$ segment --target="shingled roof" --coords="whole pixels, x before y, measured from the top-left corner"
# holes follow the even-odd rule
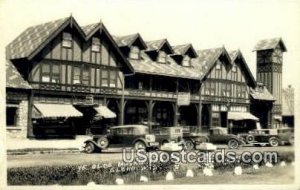
[[[183,55],[187,54],[189,50],[191,51],[193,55],[190,57],[195,58],[197,57],[197,54],[195,50],[192,45],[193,44],[183,44],[181,45],[172,46],[172,48],[174,51],[174,55]]]
[[[275,49],[277,46],[279,44],[284,52],[287,51],[287,50],[284,43],[283,42],[281,38],[271,38],[273,39],[268,39],[260,40],[255,46],[253,51],[267,50],[271,49]]]
[[[31,89],[31,87],[28,82],[24,80],[20,73],[19,73],[15,67],[10,61],[6,61],[6,87],[9,88],[27,89]]]
[[[167,45],[168,49],[169,49],[171,54],[175,53],[174,52],[172,48],[167,39],[162,39],[160,40],[147,41],[146,43],[147,47],[146,51],[158,51],[165,45]]]
[[[262,83],[258,83],[256,87],[254,88],[250,88],[250,94],[252,98],[256,100],[269,101],[275,101],[275,98],[273,96]]]

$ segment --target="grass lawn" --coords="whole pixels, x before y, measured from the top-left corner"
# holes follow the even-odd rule
[[[160,181],[149,181],[146,185],[154,185],[161,184],[172,185],[179,184],[177,185],[186,184],[275,184],[289,184],[294,183],[294,166],[289,164],[285,167],[275,166],[273,168],[261,167],[258,171],[251,168],[245,169],[243,170],[243,174],[240,176],[236,176],[231,172],[214,171],[214,176],[210,177],[205,176],[202,174],[202,170],[200,170],[196,173],[194,178],[176,178],[172,181],[158,180]],[[146,184],[144,183],[136,183],[139,184]]]

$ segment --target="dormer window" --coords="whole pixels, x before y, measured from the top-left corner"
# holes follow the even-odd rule
[[[160,51],[157,58],[157,62],[162,63],[166,63],[166,60],[167,56],[165,52],[164,51]]]
[[[92,40],[92,47],[91,48],[93,52],[100,52],[100,48],[101,42],[100,44],[100,39],[96,37],[93,37]]]
[[[129,58],[134,59],[139,59],[140,57],[140,49],[136,46],[132,46],[130,49]]]
[[[216,65],[216,69],[219,70],[221,69],[221,63],[219,61]]]
[[[64,31],[63,36],[62,46],[66,48],[71,48],[72,46],[72,35],[69,33],[65,32]]]
[[[191,61],[190,57],[186,55],[186,57],[185,55],[182,61],[182,66],[189,67],[190,65],[190,61]]]

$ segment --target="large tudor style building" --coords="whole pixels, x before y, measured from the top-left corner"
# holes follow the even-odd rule
[[[258,64],[257,81],[253,77],[240,50],[228,51],[223,47],[196,51],[191,44],[171,46],[167,39],[152,41],[145,41],[139,33],[126,36],[112,36],[102,22],[80,27],[73,16],[28,28],[7,46],[6,53],[6,93],[7,129],[9,135],[33,138],[49,134],[60,136],[74,134],[98,133],[103,126],[142,123],[152,127],[180,125],[191,131],[204,132],[211,127],[219,126],[228,128],[237,127],[237,131],[242,130],[249,130],[256,127],[256,121],[260,121],[261,127],[266,128],[276,127],[276,122],[281,116],[281,88],[282,54],[286,49],[281,39],[262,40],[256,47]],[[95,124],[95,118],[101,118],[99,123]]]

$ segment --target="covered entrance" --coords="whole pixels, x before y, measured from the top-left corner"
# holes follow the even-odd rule
[[[147,120],[148,118],[148,113],[147,109],[146,102],[141,100],[127,100],[124,113],[125,113],[124,122],[124,124],[140,124]]]
[[[153,109],[153,121],[163,127],[166,126],[173,126],[174,124],[174,120],[175,108],[173,104],[175,103],[171,102],[167,102],[159,101],[161,102],[156,102]]]
[[[229,133],[236,134],[243,133],[247,133],[251,130],[256,129],[257,123],[260,120],[249,112],[228,112],[229,129]]]
[[[198,117],[196,104],[191,104],[188,106],[180,106],[179,109],[179,125],[182,126],[197,126],[197,117]]]

